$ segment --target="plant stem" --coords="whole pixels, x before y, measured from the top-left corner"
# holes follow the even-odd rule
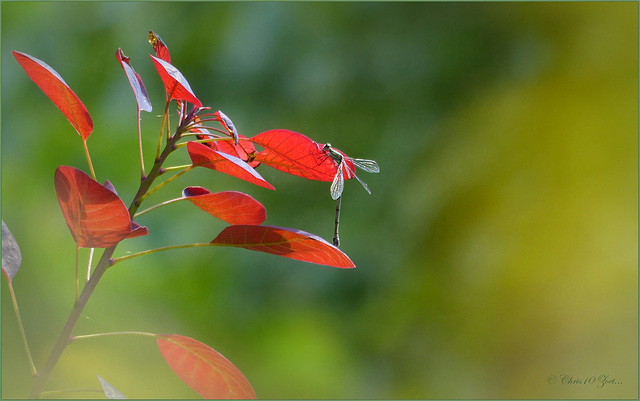
[[[91,248],[90,250],[88,263],[87,270],[87,276],[86,281],[88,281],[90,279],[91,269],[95,248]]]
[[[140,119],[141,113],[140,107],[138,104],[137,109],[137,124],[138,134],[139,148],[141,167],[141,176],[143,180],[144,180],[146,176],[145,171],[144,162],[144,158],[142,145],[141,128],[141,117]]]
[[[144,332],[127,331],[125,332],[119,332],[101,333],[85,335],[74,336],[70,339],[73,341],[80,339],[88,339],[93,338],[110,336],[117,335],[136,335],[145,336],[156,337],[156,334]]]
[[[46,391],[41,393],[41,396],[45,397],[52,396],[58,394],[70,393],[75,392],[92,392],[103,393],[103,389],[85,388],[81,388],[79,389],[57,390]]]
[[[134,215],[134,219],[144,214],[162,206],[163,206],[182,200],[187,199],[184,197],[180,197],[163,202],[148,208],[142,211],[138,212]]]
[[[162,174],[164,174],[171,171],[181,170],[192,167],[192,164],[187,164],[189,165],[184,165],[167,167],[162,169]],[[178,148],[180,144],[176,144],[176,148]]]
[[[150,195],[177,178],[186,173],[196,167],[192,165],[188,165],[185,169],[174,176],[171,177],[159,184],[154,188],[143,194],[142,194],[138,200],[138,203],[140,203]],[[160,173],[159,170],[158,173]]]
[[[78,302],[79,292],[79,251],[80,247],[76,246],[75,259],[75,299],[76,303]]]
[[[37,377],[38,373],[33,361],[28,344],[25,333],[17,302],[11,280],[7,280],[9,287],[10,294],[12,299],[13,307],[16,314],[17,320],[23,343],[30,365],[32,376]]]
[[[91,174],[93,179],[97,181],[96,176],[92,163],[87,145],[86,140],[83,140],[83,144],[85,153],[89,166]]]
[[[160,153],[165,125],[165,121],[167,120],[168,116],[168,108],[171,100],[167,100],[166,102],[162,120],[161,125],[161,130],[159,134],[157,150],[156,155],[156,159],[157,161],[160,157]]]
[[[152,249],[120,257],[112,260],[111,263],[112,266],[120,262],[141,256],[157,252],[168,250],[187,248],[195,247],[210,246],[219,246],[222,244],[208,243],[192,243],[194,244],[178,245],[169,246],[158,248]]]

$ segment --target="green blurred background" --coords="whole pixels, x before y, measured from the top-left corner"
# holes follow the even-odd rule
[[[89,109],[96,127],[88,142],[99,181],[110,180],[128,205],[139,180],[134,98],[114,53],[121,46],[148,88],[155,111],[142,116],[148,162],[154,153],[163,100],[161,82],[148,56],[147,32],[154,29],[168,45],[173,60],[204,104],[225,111],[245,137],[278,127],[300,132],[319,142],[329,142],[354,157],[375,159],[381,167],[380,175],[360,174],[374,192],[370,197],[354,180],[345,184],[341,228],[343,247],[358,269],[340,270],[238,249],[204,248],[157,253],[120,264],[107,272],[77,325],[75,335],[128,330],[187,335],[214,347],[244,372],[261,398],[638,398],[638,3],[622,3],[38,3],[3,2],[2,7],[2,216],[21,246],[23,262],[14,284],[36,365],[43,365],[72,307],[74,290],[74,245],[56,202],[52,176],[57,165],[71,165],[88,171],[80,139],[63,116],[28,78],[9,52],[16,49],[44,60],[60,73]],[[114,337],[81,341],[68,347],[47,389],[98,388],[97,373],[130,398],[192,398],[197,396],[168,369],[152,340],[142,337]],[[267,224],[298,228],[331,239],[335,204],[329,197],[329,183],[302,180],[263,166],[258,171],[278,189],[274,192],[207,170],[193,172],[149,199],[147,206],[178,196],[187,185],[200,185],[212,190],[243,190],[268,208]],[[116,256],[160,246],[210,241],[225,225],[182,201],[139,218],[151,234],[119,244]],[[25,397],[31,382],[6,284],[2,285],[2,398]],[[618,384],[562,384],[562,373],[583,381],[606,375]],[[100,397],[99,393],[64,393],[62,397]],[[175,165],[189,162],[184,152],[169,159]]]

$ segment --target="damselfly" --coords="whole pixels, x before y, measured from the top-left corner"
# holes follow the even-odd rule
[[[339,231],[339,220],[341,204],[341,197],[344,186],[344,170],[346,169],[349,175],[356,178],[368,193],[372,194],[366,183],[360,179],[350,167],[349,161],[355,166],[369,173],[379,173],[379,166],[374,160],[351,158],[343,154],[332,148],[331,144],[327,143],[322,148],[326,155],[331,158],[336,165],[337,169],[336,175],[330,188],[330,192],[332,199],[337,201],[336,206],[335,223],[333,243],[337,248],[340,244]]]
[[[332,148],[331,144],[328,143],[323,146],[322,150],[333,160],[337,168],[336,176],[335,176],[330,189],[330,193],[333,200],[340,198],[344,187],[344,171],[346,168],[348,175],[355,177],[369,194],[372,194],[366,183],[361,180],[350,167],[348,162],[351,162],[355,166],[369,173],[379,173],[379,166],[374,160],[351,158],[346,156]]]

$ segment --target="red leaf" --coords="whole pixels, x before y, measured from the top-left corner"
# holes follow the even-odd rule
[[[249,382],[239,369],[223,356],[205,344],[185,336],[161,334],[157,336],[157,343],[160,351],[165,360],[178,377],[201,396],[206,399],[255,399],[256,395]]]
[[[184,100],[193,104],[198,108],[202,107],[202,103],[197,99],[184,76],[171,64],[159,58],[149,55],[152,59],[161,78],[170,99]]]
[[[199,166],[212,169],[244,180],[266,188],[274,190],[275,188],[260,176],[255,170],[242,160],[234,156],[214,150],[202,144],[194,142],[188,142],[187,148],[193,164]]]
[[[79,169],[66,166],[61,166],[56,169],[55,176],[55,186],[58,199],[65,220],[78,247],[91,248],[106,248],[116,244],[125,238],[145,235],[149,232],[146,227],[142,227],[131,221],[128,210],[120,198],[106,186],[101,185]]]
[[[326,154],[322,149],[322,145],[318,144],[302,134],[286,130],[278,129],[264,132],[253,137],[251,141],[266,149],[257,154],[254,160],[266,164],[283,172],[309,179],[323,181],[333,181],[337,171],[336,165]]]
[[[277,255],[306,262],[341,268],[354,268],[355,266],[348,256],[339,249],[318,236],[299,230],[288,228],[268,226],[246,225],[234,225],[224,229],[211,243],[248,249]]]
[[[148,40],[154,49],[157,57],[169,63],[171,63],[170,55],[168,49],[166,45],[159,36],[154,33],[153,31],[149,31]]]
[[[93,122],[86,108],[74,92],[69,87],[59,74],[48,65],[42,61],[36,58],[21,52],[12,51],[13,55],[28,75],[62,112],[85,142],[93,131]]]
[[[116,53],[116,57],[120,63],[125,72],[137,102],[138,108],[145,111],[150,112],[152,111],[152,106],[145,87],[140,76],[134,71],[129,62],[130,58],[125,56],[121,49],[119,48]]]
[[[200,187],[188,187],[183,190],[183,195],[195,205],[206,212],[230,224],[248,224],[257,225],[262,223],[266,218],[266,210],[264,206],[249,195],[235,191],[228,191],[216,193],[212,193],[204,188]]]
[[[218,141],[204,142],[205,145],[210,147],[214,150],[218,150],[225,153],[235,156],[246,162],[253,168],[257,167],[261,163],[254,160],[257,153],[255,146],[250,140],[243,136],[239,135],[240,140],[238,145],[234,145],[232,141]],[[206,139],[208,135],[197,135],[198,139]]]

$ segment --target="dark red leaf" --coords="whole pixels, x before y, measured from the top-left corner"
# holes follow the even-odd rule
[[[242,160],[234,156],[222,152],[216,151],[202,144],[194,142],[188,142],[187,146],[193,165],[200,166],[218,171],[272,190],[275,188],[260,176],[255,170]]]
[[[18,271],[22,260],[20,249],[14,237],[2,219],[2,270],[10,283]]]
[[[166,45],[161,38],[152,31],[149,31],[148,39],[153,48],[156,53],[157,57],[169,63],[171,63],[170,55],[168,49]]]
[[[238,247],[268,253],[306,262],[341,268],[354,268],[355,266],[348,256],[339,249],[318,236],[299,230],[288,228],[268,226],[246,225],[234,225],[224,229],[211,243],[228,246]]]
[[[337,169],[335,164],[322,149],[322,145],[318,144],[302,134],[286,130],[278,129],[264,132],[253,137],[251,141],[265,149],[258,153],[254,160],[266,164],[283,172],[309,179],[323,181],[332,181],[336,175]]]
[[[56,169],[55,176],[55,186],[58,199],[65,220],[78,247],[91,248],[106,248],[116,244],[125,238],[145,235],[149,232],[146,227],[142,227],[131,221],[128,210],[120,198],[106,186],[101,185],[82,171],[73,167],[61,166]]]
[[[116,53],[116,57],[120,63],[125,72],[137,102],[138,108],[145,111],[150,112],[152,111],[152,106],[146,90],[141,78],[133,69],[130,65],[130,58],[125,56],[121,49],[119,48]]]
[[[28,75],[62,112],[85,142],[93,131],[93,122],[86,108],[74,92],[69,87],[59,74],[43,61],[24,53],[12,51],[13,55]]]
[[[184,76],[171,64],[159,58],[150,55],[163,82],[168,95],[170,99],[184,100],[193,104],[198,108],[202,106],[202,104],[196,97]]]
[[[256,395],[247,379],[240,370],[222,355],[205,344],[188,337],[177,335],[159,334],[156,339],[160,351],[165,360],[178,377],[201,396],[206,399],[255,399]]]
[[[228,191],[216,193],[212,193],[204,188],[200,187],[188,187],[183,190],[183,195],[196,206],[208,213],[230,224],[249,224],[253,225],[261,224],[266,218],[266,210],[264,206],[252,197],[246,194],[235,191]]]

